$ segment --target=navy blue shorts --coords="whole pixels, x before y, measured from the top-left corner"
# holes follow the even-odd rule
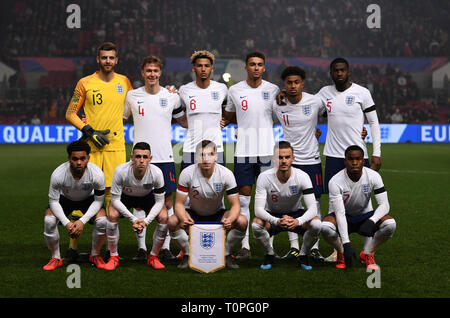
[[[195,163],[195,153],[185,152],[183,152],[181,164],[180,169],[180,173],[187,167]],[[224,153],[222,152],[217,152],[218,157],[217,162],[223,166],[225,166]]]
[[[331,178],[340,171],[344,169],[345,167],[344,158],[328,157],[327,155],[325,165],[325,178],[324,189],[324,193],[329,193],[328,188],[328,183]],[[365,159],[364,167],[365,166],[370,168],[370,164],[368,159]]]
[[[261,172],[268,169],[272,167],[272,163],[271,156],[267,156],[263,157],[234,157],[234,174],[238,187],[246,186],[255,184],[257,178]]]
[[[374,212],[375,211],[371,211],[369,212],[357,215],[346,215],[348,231],[348,234],[358,232],[360,226],[369,218],[373,216]],[[331,216],[336,217],[334,212],[332,212],[327,215]]]
[[[122,193],[120,201],[127,207],[128,211],[132,208],[142,210],[148,213],[151,209],[155,203],[155,200],[153,192],[150,192],[148,195],[139,197],[130,196],[123,193]]]
[[[226,211],[225,209],[222,209],[216,212],[215,214],[207,216],[203,216],[198,214],[198,213],[191,209],[186,209],[186,210],[194,221],[195,222],[221,222],[222,218]]]
[[[282,228],[277,225],[274,225],[270,224],[270,228],[268,232],[269,232],[270,236],[273,236],[281,232],[286,230]],[[295,212],[283,213],[283,215],[287,215],[292,217],[294,218],[298,218],[302,216],[305,212],[305,210],[303,209],[299,209],[299,210]],[[294,232],[300,235],[303,235],[306,231],[306,229],[303,229],[302,226],[298,226],[291,232]],[[280,217],[280,214],[276,214],[268,212],[273,216],[278,217]]]
[[[166,196],[171,193],[176,192],[177,186],[176,175],[175,164],[172,162],[167,162],[163,163],[153,163],[153,164],[161,169],[163,173],[164,178],[165,192]]]
[[[316,195],[317,196],[323,193],[324,193],[323,185],[322,168],[321,163],[317,163],[319,164],[307,165],[302,165],[292,164],[292,166],[299,169],[308,174],[311,180],[313,187],[315,196]]]

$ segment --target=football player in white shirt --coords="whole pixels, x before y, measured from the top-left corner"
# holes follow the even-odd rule
[[[134,126],[134,144],[141,142],[145,142],[152,146],[152,163],[161,169],[163,173],[166,191],[165,204],[169,216],[173,215],[173,202],[172,195],[176,190],[176,176],[171,139],[172,125],[171,126],[172,118],[176,120],[178,124],[185,128],[187,127],[186,116],[182,107],[179,95],[171,92],[165,88],[160,86],[160,78],[162,74],[163,65],[160,59],[154,56],[149,56],[144,58],[141,64],[141,75],[144,81],[145,85],[134,90],[128,91],[124,105],[124,120],[132,114]],[[138,245],[138,253],[134,260],[146,260],[146,228],[141,232],[136,234]],[[168,235],[162,248],[160,254],[161,260],[169,260],[174,258],[170,251],[170,236]],[[134,208],[133,212],[137,218],[141,218],[145,217],[145,212]]]
[[[187,84],[183,85],[179,88],[179,93],[182,103],[186,109],[187,123],[188,128],[183,146],[183,156],[180,171],[195,162],[195,147],[203,140],[211,140],[217,145],[218,163],[225,165],[221,123],[222,117],[222,106],[226,101],[228,89],[226,85],[210,79],[213,70],[214,55],[208,51],[195,51],[190,58],[192,66],[192,70],[195,74],[195,80]]]
[[[329,185],[330,214],[323,219],[322,228],[322,234],[325,240],[331,244],[338,252],[336,264],[336,268],[342,268],[351,267],[355,254],[350,242],[349,235],[355,232],[365,237],[364,247],[360,254],[360,260],[369,268],[375,270],[379,269],[374,259],[374,252],[385,242],[392,237],[396,229],[396,221],[388,215],[390,208],[387,194],[381,176],[374,170],[364,167],[364,150],[357,145],[351,145],[345,151],[345,168],[339,172],[330,180]],[[377,208],[373,210],[371,199],[373,193],[378,204]]]
[[[269,238],[283,231],[288,231],[303,235],[303,242],[298,257],[299,265],[306,270],[311,270],[307,256],[319,236],[321,228],[321,222],[318,216],[313,186],[309,176],[301,170],[290,166],[294,161],[294,150],[289,142],[283,140],[275,147],[274,154],[275,167],[260,174],[257,180],[255,196],[255,217],[252,224],[253,234],[256,240],[260,242],[266,252],[262,269],[270,269],[274,261],[274,251]],[[306,207],[306,211],[301,204],[302,197]]]
[[[320,198],[323,191],[322,170],[319,146],[317,135],[317,129],[318,115],[322,105],[321,100],[315,96],[307,93],[303,91],[306,74],[304,70],[296,66],[289,66],[282,71],[281,78],[282,78],[286,96],[286,105],[280,106],[274,100],[273,107],[273,111],[276,118],[283,128],[284,135],[284,139],[290,143],[294,151],[294,159],[292,166],[306,172],[309,176],[313,185],[317,208],[317,215],[321,220]],[[298,238],[297,233],[289,232],[289,238],[291,245],[291,249],[283,258],[289,259],[299,255]],[[317,260],[324,260],[319,251],[319,242],[317,241],[311,250],[311,256]]]
[[[323,108],[323,112],[326,113],[328,124],[327,136],[324,151],[326,157],[325,168],[325,183],[324,185],[325,193],[328,193],[328,182],[334,175],[345,167],[343,158],[345,149],[351,145],[359,145],[364,151],[365,165],[369,167],[368,155],[366,146],[364,142],[360,137],[365,117],[370,125],[373,143],[373,151],[370,164],[371,168],[377,171],[381,168],[381,139],[380,128],[375,106],[371,94],[369,90],[355,83],[350,82],[350,72],[348,62],[342,58],[335,58],[330,65],[330,75],[335,85],[324,86],[316,95],[322,100]]]
[[[180,268],[187,268],[189,251],[188,234],[184,231],[195,222],[222,222],[227,234],[225,250],[226,260],[226,266],[232,268],[239,268],[232,257],[231,252],[235,244],[241,241],[244,236],[247,225],[247,221],[245,217],[240,214],[240,208],[237,185],[233,174],[229,169],[224,166],[217,164],[217,157],[216,146],[214,142],[208,140],[204,140],[197,146],[196,153],[197,164],[191,165],[183,170],[180,175],[175,204],[175,214],[169,218],[168,224],[172,239],[176,241],[182,249],[184,253],[183,259],[178,266]],[[225,193],[231,208],[226,210],[223,202]],[[189,197],[189,208],[185,209],[185,203]]]
[[[94,164],[89,162],[90,146],[85,142],[80,140],[70,143],[67,148],[68,160],[55,169],[51,176],[49,191],[49,205],[45,212],[44,223],[44,237],[52,256],[48,264],[43,267],[44,270],[53,270],[63,265],[60,255],[59,244],[59,232],[57,226],[59,222],[64,226],[69,236],[73,238],[78,238],[83,233],[84,225],[88,222],[95,225],[92,235],[92,248],[89,259],[97,268],[103,268],[105,264],[99,253],[105,239],[106,223],[107,223],[105,210],[103,206],[105,187],[105,178],[103,172]],[[66,217],[77,209],[80,215],[82,215],[80,219],[73,222]]]
[[[265,55],[259,52],[254,52],[246,55],[246,63],[247,79],[230,87],[224,114],[225,123],[237,123],[238,133],[234,159],[234,172],[239,190],[239,196],[241,207],[241,212],[250,222],[250,205],[252,189],[257,177],[260,172],[270,168],[274,145],[272,108],[272,104],[279,90],[277,86],[262,79],[265,71]],[[251,257],[248,230],[242,244],[242,248],[237,255],[236,259],[245,259]]]
[[[158,223],[153,236],[153,245],[146,264],[156,269],[162,269],[166,267],[159,261],[158,256],[160,250],[164,242],[167,232],[167,211],[164,207],[165,195],[164,179],[162,171],[156,166],[150,163],[152,159],[150,145],[144,142],[138,142],[133,148],[130,161],[120,165],[116,168],[114,173],[111,190],[111,202],[106,230],[110,254],[110,259],[103,268],[107,270],[115,270],[119,264],[118,243],[119,238],[118,223],[120,216],[126,217],[132,222],[134,231],[140,232],[154,220]],[[137,217],[129,211],[131,208],[145,211],[142,218]],[[145,218],[146,211],[148,213]]]

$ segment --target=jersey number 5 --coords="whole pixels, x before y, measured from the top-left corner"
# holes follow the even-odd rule
[[[332,101],[327,101],[326,107],[329,113],[330,111],[331,113],[331,107]]]

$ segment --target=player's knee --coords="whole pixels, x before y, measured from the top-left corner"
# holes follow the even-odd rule
[[[168,228],[170,232],[173,232],[177,230],[177,227],[179,223],[178,217],[177,219],[176,215],[173,215],[169,217],[167,222]]]
[[[322,221],[324,222],[321,222],[321,235],[327,238],[335,237],[338,235],[336,227],[333,223],[327,221]]]
[[[107,220],[106,216],[101,216],[103,217],[96,218],[95,221],[95,227],[99,235],[105,234],[106,232]]]
[[[313,236],[317,236],[320,234],[322,227],[322,222],[317,218],[313,218],[309,223],[308,229]]]
[[[52,215],[45,215],[44,220],[44,232],[47,233],[53,233],[56,229],[56,228],[58,221],[56,217]]]
[[[257,223],[252,223],[252,227],[253,237],[256,239],[258,239],[263,236],[266,231],[267,233],[267,230],[261,225]]]
[[[392,237],[394,234],[396,230],[396,223],[395,219],[391,218],[382,222],[379,230],[382,230],[384,235],[388,237]]]

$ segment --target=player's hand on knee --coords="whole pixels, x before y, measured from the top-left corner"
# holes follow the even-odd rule
[[[70,234],[72,238],[78,238],[82,234],[84,227],[84,223],[78,220],[73,223],[73,226],[71,230],[71,233],[68,234]]]
[[[224,218],[221,220],[226,231],[227,229],[227,231],[231,230],[232,224],[231,220],[228,218]]]
[[[353,263],[353,259],[354,257],[356,260],[356,255],[352,247],[350,242],[343,244],[344,250],[344,255],[345,263],[347,267],[352,267]]]
[[[83,139],[90,139],[96,147],[100,149],[101,148],[110,143],[108,138],[106,136],[110,131],[109,129],[105,130],[95,130],[89,125],[87,125],[83,127],[81,131],[83,132]]]
[[[358,234],[363,235],[361,236],[371,237],[374,235],[375,229],[375,224],[372,220],[368,219],[359,227]]]

